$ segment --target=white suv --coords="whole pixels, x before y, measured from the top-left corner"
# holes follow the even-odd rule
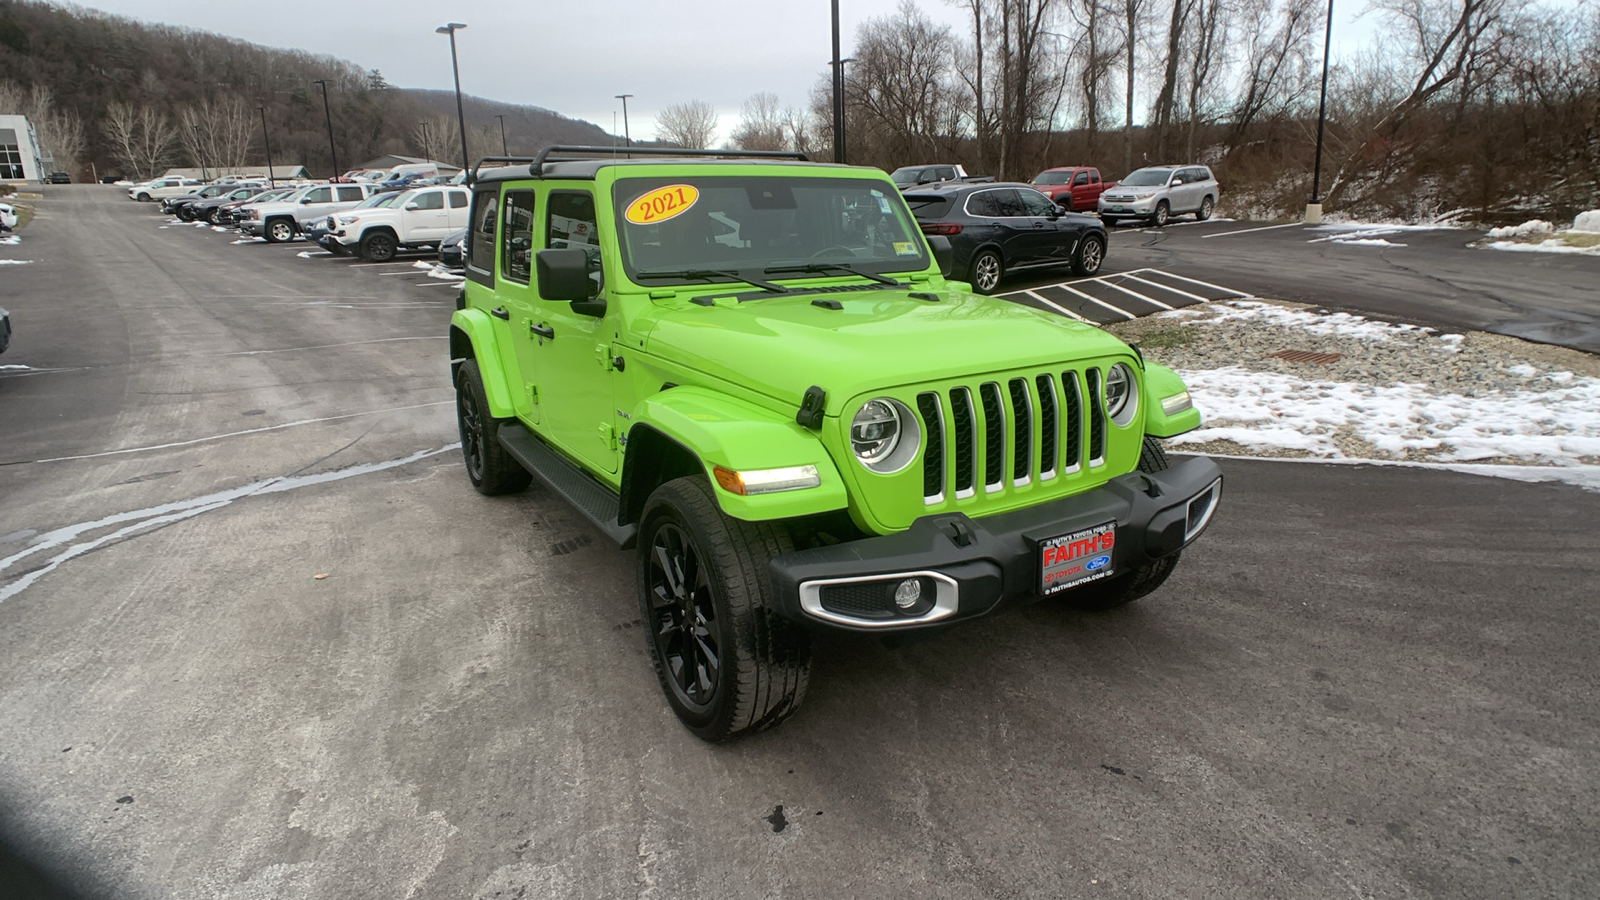
[[[357,209],[330,217],[330,237],[362,258],[376,262],[391,260],[399,250],[437,245],[451,234],[466,227],[469,220],[469,193],[465,188],[438,186],[414,189],[404,192],[395,202],[381,206]]]
[[[1155,166],[1134,171],[1100,195],[1097,209],[1108,228],[1123,218],[1139,218],[1162,227],[1172,215],[1193,212],[1198,222],[1210,219],[1220,192],[1220,186],[1209,169],[1203,166]]]
[[[189,193],[204,185],[204,182],[198,180],[173,176],[160,178],[130,187],[128,193],[130,199],[147,202],[157,199],[182,195]]]
[[[240,210],[239,227],[245,234],[264,237],[269,242],[282,242],[290,240],[301,231],[304,225],[316,219],[352,208],[376,192],[375,186],[368,184],[320,184],[302,188],[277,202],[247,206]]]

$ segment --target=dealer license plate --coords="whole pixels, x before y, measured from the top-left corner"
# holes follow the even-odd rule
[[[1075,586],[1105,578],[1113,574],[1113,554],[1116,526],[1114,521],[1040,541],[1038,546],[1041,564],[1039,593],[1047,595]]]
[[[1109,210],[1117,212],[1126,211],[1126,207],[1117,205],[1109,206]]]

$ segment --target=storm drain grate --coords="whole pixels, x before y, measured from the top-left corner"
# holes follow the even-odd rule
[[[1284,350],[1267,354],[1267,358],[1277,358],[1288,362],[1305,363],[1311,363],[1323,365],[1327,365],[1342,359],[1342,355],[1331,353],[1302,350]]]

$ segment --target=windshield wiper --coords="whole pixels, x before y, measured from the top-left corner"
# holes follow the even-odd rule
[[[879,274],[862,271],[848,264],[832,262],[816,262],[799,265],[767,267],[763,271],[767,274],[794,273],[822,273],[832,271],[840,271],[866,278],[875,282],[891,286],[902,286],[897,280]]]
[[[683,269],[679,270],[667,270],[641,271],[635,274],[641,278],[689,278],[706,279],[719,276],[741,281],[772,293],[789,293],[788,289],[773,283],[741,275],[736,271],[717,269]]]

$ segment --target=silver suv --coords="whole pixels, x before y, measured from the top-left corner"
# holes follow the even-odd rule
[[[1218,182],[1206,166],[1157,166],[1137,169],[1101,195],[1098,201],[1098,210],[1103,221],[1108,227],[1125,218],[1143,219],[1157,226],[1165,225],[1172,215],[1193,212],[1198,222],[1210,218],[1220,192]]]

